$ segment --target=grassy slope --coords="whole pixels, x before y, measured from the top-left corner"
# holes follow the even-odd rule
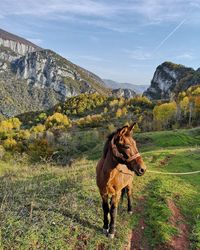
[[[141,217],[145,219],[146,226],[144,234],[151,249],[155,249],[159,245],[169,240],[170,236],[178,232],[168,223],[170,212],[166,204],[168,198],[173,199],[175,203],[180,209],[185,218],[190,230],[191,249],[200,248],[200,225],[199,221],[200,207],[200,175],[184,176],[176,176],[158,175],[147,172],[143,177],[136,177],[134,181],[134,203],[136,207],[138,197],[144,196],[144,211],[127,216],[125,204],[121,205],[119,209],[117,233],[116,237],[112,242],[101,234],[102,220],[102,215],[100,199],[95,182],[95,166],[102,147],[100,144],[88,154],[88,159],[79,160],[70,168],[64,168],[46,165],[30,166],[16,162],[0,163],[0,235],[0,248],[11,249],[34,249],[38,248],[61,249],[122,249],[127,240],[127,235],[130,229],[134,228]],[[176,172],[191,171],[199,169],[200,156],[200,145],[199,129],[186,131],[168,132],[161,132],[141,134],[137,136],[142,154],[149,169],[170,172]]]

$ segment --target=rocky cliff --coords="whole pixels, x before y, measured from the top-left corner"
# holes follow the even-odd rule
[[[136,92],[130,89],[124,89],[120,88],[118,89],[113,89],[112,91],[112,95],[115,97],[119,98],[120,97],[124,97],[122,98],[128,99],[133,97],[136,96]]]
[[[40,48],[39,47],[24,39],[4,31],[0,30],[0,101],[0,113],[6,116],[12,116],[24,112],[42,110],[50,108],[57,103],[64,100],[68,97],[82,93],[87,93],[96,92],[107,95],[109,91],[105,86],[102,80],[98,76],[74,64],[52,51]]]
[[[13,51],[16,55],[21,56],[19,55],[24,55],[27,53],[32,52],[38,50],[42,49],[41,48],[25,39],[10,33],[4,30],[0,29],[0,46],[2,46],[8,48]]]
[[[200,80],[200,72],[195,70],[191,68],[169,62],[165,62],[157,67],[152,80],[151,83],[150,87],[144,92],[144,95],[151,99],[169,99],[174,96],[178,94],[178,92],[183,91],[190,87],[194,85],[199,84]]]

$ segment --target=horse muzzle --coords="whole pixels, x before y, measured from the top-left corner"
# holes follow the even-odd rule
[[[141,166],[140,164],[135,164],[137,165],[133,164],[128,164],[127,166],[129,169],[130,170],[136,173],[137,176],[141,176],[144,175],[145,171],[146,171],[146,167]]]
[[[144,175],[144,174],[146,170],[147,169],[145,169],[141,167],[137,170],[135,170],[135,174],[136,172],[137,176],[141,176]]]

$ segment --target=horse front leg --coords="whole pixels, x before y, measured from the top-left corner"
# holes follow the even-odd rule
[[[102,206],[104,215],[103,226],[103,233],[107,235],[108,234],[109,226],[109,224],[108,215],[109,211],[108,196],[104,197],[102,197]]]
[[[116,227],[116,223],[117,211],[118,206],[121,194],[121,192],[117,194],[113,196],[112,196],[111,200],[110,213],[110,217],[111,221],[110,219],[109,232],[108,237],[110,238],[114,238],[115,231]]]

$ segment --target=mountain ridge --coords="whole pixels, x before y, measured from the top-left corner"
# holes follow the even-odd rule
[[[7,40],[16,41],[14,42],[22,43],[26,45],[30,46],[36,49],[42,49],[42,48],[35,44],[29,41],[28,40],[21,37],[17,35],[15,35],[11,33],[0,28],[0,38],[4,39],[2,40]]]
[[[129,83],[122,83],[115,81],[114,81],[110,79],[103,79],[104,82],[106,86],[112,89],[128,89],[132,90],[137,93],[140,94],[141,94],[147,89],[149,85],[140,85]]]
[[[29,111],[38,111],[38,109],[49,109],[61,101],[63,101],[68,97],[83,93],[91,93],[96,92],[101,94],[108,95],[110,91],[104,84],[100,77],[89,71],[73,63],[51,50],[43,49],[24,39],[5,31],[0,30],[0,78],[1,100],[0,113],[8,117]]]

